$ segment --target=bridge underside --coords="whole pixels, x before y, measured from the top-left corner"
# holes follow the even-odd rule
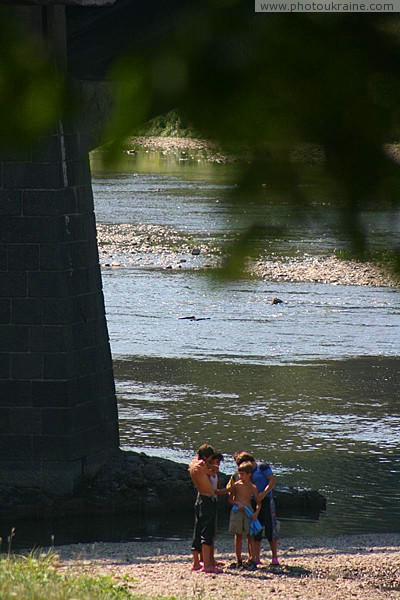
[[[72,493],[78,484],[96,473],[119,444],[117,407],[98,256],[88,151],[95,146],[110,106],[105,79],[110,65],[122,53],[139,45],[143,48],[157,43],[170,33],[185,15],[188,5],[187,0],[140,2],[133,0],[118,0],[110,6],[110,0],[21,0],[22,7],[13,2],[9,9],[53,50],[55,64],[64,68],[81,87],[82,103],[79,125],[60,120],[50,135],[33,140],[17,153],[0,140],[0,490],[31,489],[59,494]]]
[[[35,490],[63,495],[72,493],[78,484],[95,474],[119,445],[117,407],[98,256],[87,138],[81,127],[60,120],[50,134],[33,140],[17,151],[0,138],[0,490]],[[41,7],[12,9],[42,36],[44,28],[58,52],[65,35],[65,8],[58,6],[48,10]]]
[[[82,80],[104,80],[111,65],[122,53],[140,48],[142,50],[153,47],[169,36],[195,7],[202,4],[204,0],[152,0],[141,2],[137,0],[117,0],[112,6],[87,8],[71,6],[66,9],[68,52],[68,69],[71,75]]]

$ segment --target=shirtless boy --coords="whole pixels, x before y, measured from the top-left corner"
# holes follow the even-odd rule
[[[192,480],[198,492],[195,504],[195,523],[193,540],[192,545],[193,563],[192,570],[197,571],[203,570],[206,573],[218,573],[223,572],[214,566],[212,553],[213,541],[215,536],[217,499],[210,477],[215,472],[211,463],[211,459],[214,453],[214,448],[204,443],[197,451],[197,457],[194,458],[189,465],[189,472]],[[200,554],[202,554],[204,566],[202,570],[200,562]]]
[[[257,487],[251,481],[254,466],[249,462],[245,462],[240,465],[238,469],[239,480],[233,483],[230,489],[230,502],[238,507],[239,510],[232,509],[230,517],[229,531],[235,534],[235,540],[234,544],[237,563],[237,567],[242,567],[242,543],[243,533],[247,534],[248,543],[251,556],[254,556],[254,536],[250,534],[250,524],[249,519],[245,512],[245,506],[253,512],[251,504],[251,498],[254,497],[256,504],[256,509],[251,518],[256,521],[261,507],[261,503],[259,499]]]
[[[276,479],[269,464],[265,463],[257,463],[253,455],[248,452],[242,450],[235,453],[234,459],[238,467],[243,463],[250,462],[253,466],[252,482],[257,486],[261,503],[261,509],[258,516],[258,520],[265,530],[265,536],[268,540],[272,553],[272,565],[279,566],[279,562],[277,554],[278,547],[279,529],[276,517],[276,510],[272,491],[276,484]],[[262,530],[253,538],[255,539],[253,554],[249,547],[249,556],[256,564],[260,564],[260,555],[262,535]],[[237,473],[230,480],[226,487],[229,488],[237,478]]]

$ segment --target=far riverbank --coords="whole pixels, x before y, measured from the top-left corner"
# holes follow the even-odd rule
[[[249,160],[249,149],[236,147],[234,151],[230,152],[225,151],[215,142],[201,138],[191,137],[141,135],[130,138],[126,141],[125,150],[128,154],[134,154],[138,148],[147,151],[161,151],[167,154],[179,151],[191,151],[198,152],[200,157],[211,162],[224,163],[229,163]],[[292,149],[291,157],[295,162],[316,163],[323,163],[325,159],[323,149],[317,144],[306,143],[300,144]],[[396,163],[400,163],[400,143],[393,143],[384,145],[385,153]]]
[[[194,158],[190,155],[196,152],[196,157],[200,160],[204,160],[209,162],[224,163],[236,162],[245,158],[244,154],[229,154],[225,152],[215,143],[209,140],[199,138],[179,137],[149,136],[137,136],[127,140],[126,145],[126,153],[130,155],[134,154],[138,149],[146,151],[158,151],[168,155],[180,152],[180,160],[184,160],[189,157]]]

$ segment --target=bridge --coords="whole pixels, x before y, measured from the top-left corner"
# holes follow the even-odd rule
[[[109,100],[102,81],[109,65],[119,53],[134,42],[145,43],[168,31],[174,21],[167,3],[160,1],[148,3],[131,0],[32,0],[8,2],[1,0],[0,4],[29,26],[51,51],[55,62],[79,83],[82,101],[80,117],[73,122],[60,119],[50,134],[32,140],[21,152],[15,153],[9,146],[1,145],[0,160],[0,490],[30,489],[70,495],[81,482],[94,476],[119,444],[117,405],[96,238],[96,229],[88,152],[97,145],[104,118],[109,109]],[[186,2],[178,0],[175,4],[177,16]]]

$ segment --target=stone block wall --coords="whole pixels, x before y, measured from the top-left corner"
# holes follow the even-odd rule
[[[83,479],[93,476],[104,463],[110,451],[119,446],[117,409],[97,247],[95,222],[88,155],[78,132],[71,128],[65,131],[61,122],[54,134],[32,141],[29,146],[13,151],[0,141],[0,489],[33,488],[60,494],[71,493]]]

